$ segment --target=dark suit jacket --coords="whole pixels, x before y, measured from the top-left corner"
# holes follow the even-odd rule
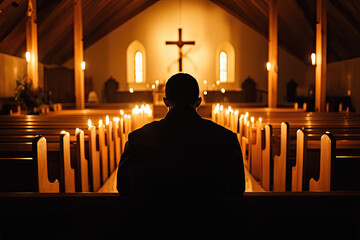
[[[224,221],[229,218],[220,215],[224,213],[222,205],[227,196],[238,195],[244,193],[245,185],[243,161],[240,147],[236,134],[213,122],[200,117],[194,108],[179,106],[170,110],[164,119],[153,122],[129,134],[128,140],[121,158],[118,171],[117,186],[120,195],[128,195],[144,199],[146,209],[136,210],[142,213],[147,211],[148,216],[152,222],[155,214],[162,213],[156,217],[162,220],[161,224],[153,224],[160,227],[174,219],[181,223],[188,222],[188,228],[192,221],[194,229],[198,230],[200,237],[205,237],[198,223],[203,223],[204,229],[209,229],[209,224],[205,224],[205,219],[210,223],[216,221]],[[136,220],[139,221],[139,216],[135,216]],[[149,209],[153,211],[149,215]],[[183,232],[181,229],[176,232]]]
[[[128,141],[125,146],[125,150],[121,157],[118,173],[117,188],[121,195],[142,196],[146,197],[163,195],[180,196],[238,195],[244,192],[245,186],[243,161],[240,147],[236,134],[208,120],[202,119],[192,107],[175,107],[170,110],[164,119],[153,122],[129,134]]]

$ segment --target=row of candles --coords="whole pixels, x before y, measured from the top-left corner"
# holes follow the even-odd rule
[[[127,141],[128,135],[130,132],[135,130],[152,121],[153,119],[153,112],[150,106],[147,104],[140,107],[137,105],[126,115],[124,110],[120,110],[120,117],[113,117],[112,122],[107,114],[104,123],[100,118],[98,126],[99,136],[107,132],[111,131],[111,129],[118,129],[118,136],[123,138],[123,143]],[[96,127],[89,118],[88,122],[88,126],[89,134],[96,134]]]
[[[233,110],[232,106],[225,107],[219,104],[213,105],[212,116],[212,120],[218,124],[223,126],[236,133],[238,133],[242,136],[249,137],[252,128],[254,131],[258,128],[262,129],[262,118],[259,118],[256,122],[254,117],[250,117],[248,112],[239,116],[239,110]]]

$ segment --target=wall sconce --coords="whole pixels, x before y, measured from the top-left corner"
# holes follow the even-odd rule
[[[313,53],[311,55],[311,62],[313,66],[316,66],[316,55],[317,54]]]
[[[25,54],[26,62],[30,62],[31,58],[31,56],[30,52],[26,52]]]
[[[267,71],[270,71],[271,69],[271,64],[272,63],[268,62],[267,61],[266,66]]]
[[[86,66],[86,65],[85,61],[82,61],[81,64],[81,69],[84,70],[85,70]]]

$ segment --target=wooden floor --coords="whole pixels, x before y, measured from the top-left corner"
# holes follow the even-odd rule
[[[249,192],[265,192],[265,191],[261,186],[258,181],[257,182],[245,167],[245,172],[246,190],[244,191]],[[117,173],[117,168],[108,179],[105,183],[98,191],[98,193],[116,193],[117,191],[116,187],[117,177],[116,179]]]

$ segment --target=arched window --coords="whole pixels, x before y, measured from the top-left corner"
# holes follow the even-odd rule
[[[139,41],[135,40],[128,46],[127,51],[127,83],[131,85],[131,86],[139,86],[144,85],[145,87],[146,79],[146,52],[144,46]]]
[[[141,51],[137,51],[135,55],[135,82],[138,83],[142,83],[143,81],[143,55]]]
[[[220,62],[219,66],[220,78],[220,82],[227,82],[228,78],[228,57],[226,52],[225,51],[221,51],[220,54]]]
[[[222,83],[234,83],[235,81],[235,50],[233,46],[229,42],[225,41],[220,44],[217,48],[216,53],[216,76],[217,76],[216,80],[218,80]]]

